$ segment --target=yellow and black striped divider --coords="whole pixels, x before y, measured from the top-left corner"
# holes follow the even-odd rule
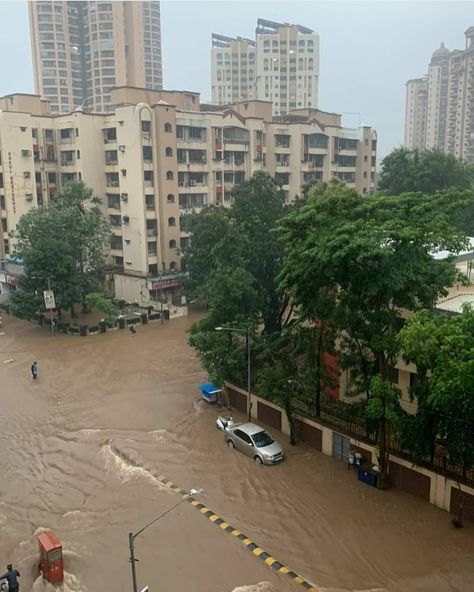
[[[320,590],[283,564],[274,558],[244,534],[229,524],[222,518],[216,514],[210,509],[190,495],[190,492],[179,488],[177,485],[166,477],[155,472],[147,468],[143,467],[148,472],[160,483],[174,491],[184,498],[211,522],[217,526],[224,532],[229,534],[242,543],[252,554],[260,559],[268,566],[277,572],[288,577],[294,582],[310,592],[320,592]],[[133,466],[140,466],[127,455],[114,446],[111,446],[112,450],[120,457]]]

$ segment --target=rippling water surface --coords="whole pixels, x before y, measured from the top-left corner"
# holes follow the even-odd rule
[[[382,492],[360,484],[345,465],[302,446],[290,448],[287,462],[275,467],[256,467],[250,459],[228,449],[214,426],[216,410],[200,401],[195,386],[206,378],[185,339],[191,320],[182,319],[141,327],[135,337],[123,332],[84,338],[61,336],[53,338],[39,328],[5,318],[5,335],[0,336],[0,561],[14,563],[22,573],[22,590],[68,592],[131,591],[127,532],[137,530],[178,500],[176,494],[161,484],[155,475],[164,474],[182,488],[202,487],[201,501],[279,560],[326,592],[466,592],[474,590],[474,524],[459,532],[451,528],[449,515],[415,498],[393,491]],[[275,572],[185,503],[136,538],[137,567],[140,586],[150,585],[150,591],[241,592],[285,592],[299,588]],[[45,528],[53,528],[63,540],[66,572],[61,588],[48,587],[38,575],[37,536]],[[31,382],[29,366],[34,358],[39,361],[40,379]]]

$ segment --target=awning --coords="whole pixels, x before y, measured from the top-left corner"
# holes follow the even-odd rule
[[[221,391],[221,389],[214,385],[209,383],[205,384],[203,384],[199,385],[199,389],[204,393],[205,393],[209,395],[217,393]]]

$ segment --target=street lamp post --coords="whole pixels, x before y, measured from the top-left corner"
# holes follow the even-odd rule
[[[204,490],[200,489],[191,489],[189,493],[182,496],[182,499],[159,515],[135,533],[130,532],[128,536],[129,542],[130,558],[132,577],[133,592],[138,592],[136,568],[136,563],[138,560],[135,556],[135,540],[142,532],[165,516],[171,512],[177,507],[190,498],[198,495]]]
[[[234,332],[240,334],[245,334],[247,354],[247,386],[248,408],[248,420],[250,423],[251,419],[252,402],[251,399],[251,369],[250,346],[250,333],[248,327],[244,328],[240,328],[222,327],[220,326],[215,328],[216,331],[223,331]]]

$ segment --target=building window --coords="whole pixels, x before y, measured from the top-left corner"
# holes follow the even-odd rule
[[[177,267],[177,266],[176,262],[172,261],[171,263],[170,261],[170,270],[172,271],[176,271]]]
[[[155,208],[155,200],[154,195],[146,195],[145,197],[146,209],[149,210],[154,210]]]
[[[150,132],[151,130],[151,121],[142,120],[141,122],[141,126],[142,132]]]
[[[176,248],[176,239],[175,241],[174,239],[169,241],[169,248]]]
[[[166,147],[165,150],[165,156],[167,156],[169,157],[173,156],[173,151],[171,147]]]
[[[166,174],[166,179],[169,180],[173,180],[174,178],[174,173],[171,171],[167,171]]]
[[[174,217],[169,217],[168,220],[168,226],[172,227],[176,225],[176,221]]]
[[[143,146],[143,159],[146,161],[151,161],[152,159],[152,147],[150,146]]]
[[[169,123],[165,123],[164,126],[164,131],[169,133],[172,132],[172,125]]]
[[[167,197],[167,203],[174,203],[175,201],[175,196],[172,194],[168,194]]]

